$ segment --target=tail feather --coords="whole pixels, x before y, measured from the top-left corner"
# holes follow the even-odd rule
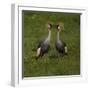
[[[65,54],[67,54],[67,50],[68,52],[67,47],[67,46],[65,46]]]
[[[41,48],[38,48],[37,50],[36,59],[38,59],[40,55]]]

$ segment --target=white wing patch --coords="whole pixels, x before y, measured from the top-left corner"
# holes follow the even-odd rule
[[[37,51],[37,55],[35,56],[39,56],[40,54],[41,48],[38,48]]]
[[[65,53],[67,53],[67,47],[65,45]]]

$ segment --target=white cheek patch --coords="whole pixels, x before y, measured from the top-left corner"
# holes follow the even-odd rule
[[[60,29],[60,26],[58,26],[58,29]]]
[[[37,55],[35,56],[39,56],[40,54],[41,48],[38,48],[37,51]]]
[[[48,25],[48,28],[50,28],[50,25]]]

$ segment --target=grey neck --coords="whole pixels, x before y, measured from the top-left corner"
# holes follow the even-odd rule
[[[50,42],[51,35],[51,31],[49,30],[48,36],[45,41],[46,42]]]
[[[57,33],[57,41],[61,40],[59,38],[59,30]]]
[[[61,40],[59,35],[60,31],[58,31],[57,34],[57,42],[61,43]]]

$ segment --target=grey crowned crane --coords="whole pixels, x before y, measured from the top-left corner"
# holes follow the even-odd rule
[[[67,53],[67,46],[66,46],[65,42],[62,41],[59,35],[63,28],[63,25],[62,24],[58,24],[57,27],[57,35],[56,46],[56,50],[63,55],[66,55]]]
[[[38,59],[40,57],[44,56],[44,54],[48,53],[50,46],[50,42],[51,34],[51,30],[52,24],[49,23],[47,27],[48,27],[48,34],[47,38],[39,43],[37,48],[37,52],[36,59]]]

